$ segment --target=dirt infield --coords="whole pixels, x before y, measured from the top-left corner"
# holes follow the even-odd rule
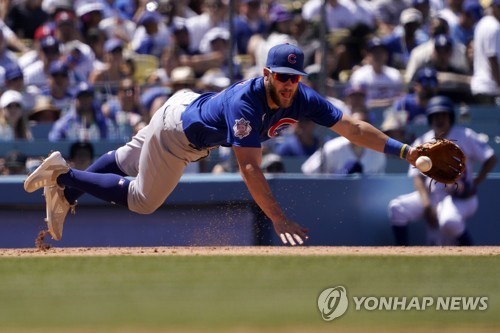
[[[331,246],[317,247],[242,247],[225,246],[221,247],[117,247],[61,248],[53,247],[46,250],[30,249],[0,249],[0,257],[51,256],[160,256],[164,255],[175,256],[216,256],[220,255],[263,256],[287,255],[302,256],[346,255],[371,256],[392,255],[415,256],[481,256],[500,255],[500,247],[496,246],[452,247],[338,247]]]

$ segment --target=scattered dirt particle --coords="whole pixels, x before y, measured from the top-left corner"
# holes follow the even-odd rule
[[[51,244],[47,243],[44,242],[45,238],[45,237],[48,233],[48,230],[44,230],[40,231],[36,239],[35,240],[35,245],[38,251],[43,252],[47,251],[52,247]]]

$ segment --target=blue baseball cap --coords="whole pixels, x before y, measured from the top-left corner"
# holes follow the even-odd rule
[[[20,67],[17,63],[13,63],[6,66],[5,71],[5,80],[11,81],[23,77],[23,73]]]
[[[431,87],[431,86],[435,87],[438,85],[438,81],[437,72],[433,67],[426,66],[419,69],[417,71],[414,77],[414,81],[422,85],[422,86]]]
[[[296,46],[287,43],[285,44],[280,44],[273,47],[269,50],[267,58],[266,67],[272,71],[278,73],[292,74],[296,74],[305,76],[308,74],[304,72],[303,66],[304,62],[304,54],[302,50]]]
[[[435,48],[447,48],[452,46],[453,45],[453,41],[451,37],[447,35],[443,34],[438,34],[440,35],[435,36],[435,44],[434,42]]]
[[[463,12],[468,14],[477,21],[483,16],[483,8],[480,3],[476,0],[465,0],[463,3],[462,8]]]

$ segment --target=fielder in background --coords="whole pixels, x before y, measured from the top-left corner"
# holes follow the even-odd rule
[[[85,192],[103,200],[123,206],[136,213],[150,214],[160,207],[177,185],[187,165],[208,156],[211,150],[219,146],[232,147],[243,179],[255,201],[272,222],[276,232],[285,244],[302,244],[307,237],[307,229],[288,218],[275,199],[260,167],[262,156],[261,143],[276,136],[287,127],[304,119],[309,119],[320,125],[325,126],[356,144],[376,151],[399,156],[414,165],[419,153],[410,146],[390,138],[372,125],[344,114],[312,89],[300,82],[304,75],[304,53],[298,47],[288,44],[280,44],[271,48],[268,54],[266,66],[263,70],[263,76],[236,83],[219,93],[196,94],[191,91],[182,90],[171,97],[156,112],[148,125],[144,128],[125,145],[100,157],[85,172],[69,168],[59,152],[52,153],[25,181],[24,187],[27,192],[33,192],[43,187],[46,202],[48,230],[56,241],[62,237],[63,224],[68,211],[74,208],[77,199]]]
[[[414,142],[413,146],[428,142],[436,137],[440,137],[455,141],[462,149],[467,158],[465,172],[456,185],[446,185],[434,182],[429,178],[423,175],[414,167],[409,168],[408,175],[414,179],[415,192],[402,195],[390,201],[388,209],[389,215],[397,245],[409,245],[408,232],[408,223],[424,219],[427,223],[429,245],[472,245],[472,239],[466,227],[466,220],[475,214],[478,207],[477,187],[485,179],[496,163],[496,157],[492,148],[475,132],[471,129],[455,125],[455,115],[454,104],[449,98],[442,96],[435,96],[429,101],[426,111],[427,117],[431,130],[425,133]],[[482,165],[476,175],[473,171],[474,162]]]

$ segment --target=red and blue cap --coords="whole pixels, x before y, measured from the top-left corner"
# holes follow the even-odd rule
[[[303,66],[304,64],[304,54],[302,50],[296,46],[286,43],[288,44],[280,44],[273,47],[269,50],[266,65],[271,71],[276,73],[293,74],[301,75],[305,76],[308,74],[304,72]]]

